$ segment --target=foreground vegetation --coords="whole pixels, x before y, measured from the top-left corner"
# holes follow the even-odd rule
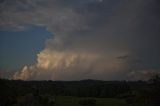
[[[126,102],[125,101],[125,100],[118,99],[112,98],[85,98],[79,97],[65,96],[58,96],[56,101],[55,106],[84,106],[82,105],[87,106],[89,105],[89,103],[85,105],[86,104],[82,104],[78,103],[81,101],[88,100],[96,100],[95,104],[90,105],[93,106],[128,106]]]
[[[12,80],[8,80],[0,79],[0,106],[160,106],[160,77],[157,76],[152,79],[148,81],[101,81],[93,80],[71,81],[28,81]]]

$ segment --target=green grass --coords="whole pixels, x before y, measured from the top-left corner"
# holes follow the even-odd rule
[[[56,99],[56,105],[54,106],[83,106],[78,103],[80,101],[78,100],[84,99],[86,98],[81,98],[69,96],[57,96]],[[97,103],[96,101],[96,105],[93,106],[128,106],[126,102],[125,101],[125,100],[110,98],[93,98],[96,99]]]

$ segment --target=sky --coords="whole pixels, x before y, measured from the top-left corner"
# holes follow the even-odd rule
[[[160,0],[0,0],[0,77],[5,78],[27,80],[78,80],[87,79],[110,80],[144,80],[150,77],[151,75],[160,73],[160,22]]]

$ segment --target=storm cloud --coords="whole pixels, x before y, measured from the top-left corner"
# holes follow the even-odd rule
[[[16,0],[12,1],[10,0],[0,1],[0,28],[3,30],[11,29],[15,31],[21,31],[25,30],[31,26],[43,26],[47,28],[45,29],[53,34],[53,38],[46,40],[44,49],[37,56],[37,61],[32,66],[25,66],[22,70],[18,71],[13,75],[13,79],[34,80],[73,80],[88,79],[86,78],[107,80],[118,79],[140,79],[145,77],[140,73],[159,72],[160,66],[160,49],[159,45],[160,35],[160,15],[158,11],[160,10],[159,6],[160,2],[157,0],[118,0],[114,1],[108,0]]]

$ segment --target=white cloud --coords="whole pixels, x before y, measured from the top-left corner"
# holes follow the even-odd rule
[[[35,65],[27,67],[26,65],[21,72],[15,72],[14,79],[19,79],[28,80],[33,79],[35,80],[42,79],[63,80],[79,80],[85,78],[93,78],[102,79],[100,78],[106,79],[110,75],[119,71],[119,70],[124,68],[124,64],[115,58],[109,56],[105,56],[100,54],[88,53],[83,53],[71,51],[67,52],[61,51],[52,51],[45,49],[47,50],[43,50],[40,54],[38,54],[37,62]]]

